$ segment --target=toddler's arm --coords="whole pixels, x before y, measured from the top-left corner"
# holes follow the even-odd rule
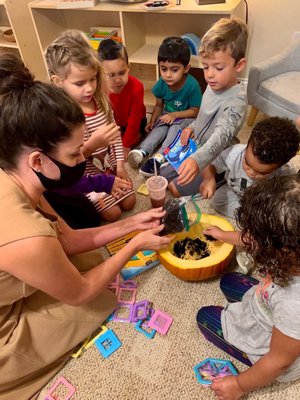
[[[212,389],[219,398],[235,400],[241,399],[242,395],[249,392],[262,387],[270,383],[284,373],[294,362],[300,355],[300,340],[295,339],[284,334],[275,327],[273,327],[269,352],[261,358],[251,367],[237,376],[233,376],[217,379],[216,378],[212,385]]]
[[[84,176],[75,184],[71,187],[57,190],[55,191],[63,195],[75,195],[80,194],[89,193],[94,191],[99,193],[102,192],[111,193],[113,185],[114,185],[115,177],[114,175],[97,174],[95,175],[90,175]]]
[[[150,121],[146,126],[145,130],[147,131],[145,132],[150,132],[153,128],[154,125],[163,111],[163,106],[164,104],[162,99],[156,98],[156,103],[153,109],[152,115]]]
[[[246,111],[246,105],[241,102],[233,106],[227,105],[216,123],[214,131],[210,138],[203,145],[201,144],[196,152],[189,157],[193,159],[197,162],[200,171],[202,170],[214,160],[225,148],[229,146],[232,140],[238,133],[243,123]],[[195,136],[197,136],[197,132],[195,132]]]
[[[238,231],[225,231],[220,228],[216,226],[212,225],[213,226],[210,226],[204,230],[203,229],[203,234],[211,236],[216,239],[236,246],[244,246],[244,245],[241,240],[241,233]]]
[[[163,115],[159,118],[162,121],[167,124],[171,124],[175,119],[180,118],[196,118],[198,114],[199,110],[199,107],[190,107],[189,109],[182,111],[171,112]]]
[[[214,194],[216,190],[216,179],[215,181],[216,170],[214,166],[212,165],[208,165],[201,173],[201,175],[203,179],[202,183],[200,185],[200,191],[204,199],[210,199]]]

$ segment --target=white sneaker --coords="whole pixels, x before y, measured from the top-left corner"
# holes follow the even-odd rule
[[[235,272],[237,272],[245,274],[249,274],[254,265],[253,259],[252,258],[246,251],[239,249],[237,249],[236,254],[236,259],[238,266]]]
[[[144,158],[144,154],[140,150],[136,149],[132,149],[128,154],[128,162],[131,167],[135,169],[137,169],[141,164]]]

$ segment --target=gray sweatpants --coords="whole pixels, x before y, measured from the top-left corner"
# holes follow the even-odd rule
[[[177,134],[179,129],[183,129],[192,123],[195,119],[183,119],[180,123],[171,125],[166,124],[159,126],[153,128],[144,141],[140,144],[139,148],[146,152],[150,157],[159,146],[157,153],[162,154],[166,148],[170,145],[175,138]]]
[[[213,197],[211,198],[210,203],[213,208],[220,213],[234,219],[235,217],[235,211],[240,205],[239,199],[239,195],[232,190],[227,184],[227,183],[217,189]]]

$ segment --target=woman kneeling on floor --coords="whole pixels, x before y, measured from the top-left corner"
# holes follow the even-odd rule
[[[169,244],[171,239],[157,235],[163,227],[159,222],[163,214],[161,209],[151,210],[105,226],[81,230],[72,230],[51,208],[43,197],[43,191],[69,186],[79,180],[85,170],[85,161],[81,151],[84,141],[84,127],[85,119],[80,107],[65,93],[55,86],[35,81],[30,73],[19,59],[11,55],[2,55],[0,61],[0,185],[1,189],[0,204],[1,227],[0,232],[0,363],[1,367],[0,384],[0,396],[1,400],[35,399],[39,391],[64,364],[75,346],[99,327],[116,306],[116,296],[105,288],[127,261],[138,251],[145,249],[156,250]],[[148,230],[136,236],[113,257],[101,262],[98,253],[92,251],[119,237],[136,230]]]

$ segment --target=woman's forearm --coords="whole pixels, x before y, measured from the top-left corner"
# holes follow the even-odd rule
[[[62,236],[61,241],[63,246],[65,250],[68,255],[76,254],[96,249],[105,245],[116,239],[136,230],[136,225],[133,217],[129,217],[129,218],[104,225],[99,227],[76,230],[70,230],[67,237]]]
[[[134,240],[131,240],[128,244],[121,249],[113,256],[109,258],[103,262],[99,265],[87,272],[83,276],[87,284],[82,286],[82,290],[77,296],[75,305],[80,305],[88,303],[92,299],[103,290],[108,287],[107,286],[121,270],[131,257],[139,251],[139,249]]]

